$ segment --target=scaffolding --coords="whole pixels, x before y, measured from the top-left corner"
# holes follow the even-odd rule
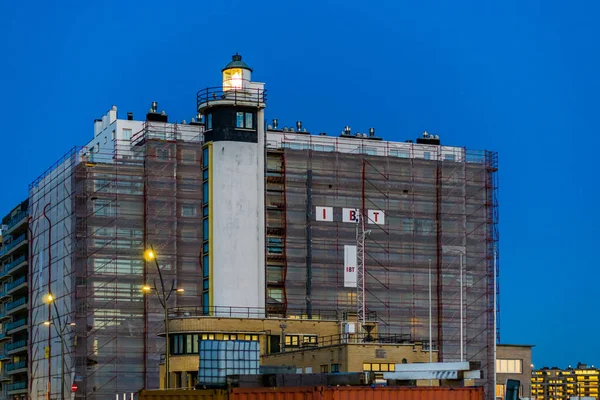
[[[202,290],[201,283],[196,278],[201,275],[201,218],[200,214],[201,188],[200,162],[202,141],[202,126],[147,121],[130,140],[114,139],[114,145],[105,147],[104,151],[92,148],[74,149],[29,187],[32,204],[32,286],[31,377],[30,386],[32,399],[57,398],[61,393],[59,376],[61,367],[60,337],[42,322],[52,319],[52,311],[42,298],[48,293],[53,293],[61,322],[70,323],[64,338],[66,342],[65,369],[67,375],[64,392],[69,394],[72,382],[79,386],[74,398],[88,399],[113,398],[116,393],[131,393],[143,388],[158,388],[159,365],[165,356],[164,321],[164,312],[156,295],[143,295],[141,288],[144,284],[152,284],[158,274],[154,263],[146,263],[142,256],[146,248],[154,246],[164,279],[185,289],[184,294],[171,297],[168,307],[196,306]],[[42,212],[48,203],[46,217]]]
[[[307,304],[321,309],[335,308],[345,312],[350,320],[357,311],[357,289],[344,287],[344,245],[356,244],[356,223],[343,222],[343,208],[356,209],[367,217],[369,210],[383,211],[385,224],[366,221],[369,232],[365,242],[365,301],[368,314],[376,317],[379,333],[400,335],[414,341],[429,342],[429,262],[432,266],[432,318],[434,350],[438,350],[441,361],[461,360],[461,335],[467,360],[480,362],[484,378],[479,382],[493,397],[494,353],[494,319],[495,281],[494,256],[498,241],[497,182],[497,154],[489,151],[474,151],[463,148],[409,143],[397,143],[349,138],[336,138],[269,131],[267,157],[280,157],[284,164],[280,169],[284,181],[285,245],[281,251],[286,254],[284,289],[281,302],[288,315],[304,313]],[[317,221],[313,215],[316,206],[333,207],[333,221]],[[461,248],[464,253],[462,280],[459,255],[442,252],[447,245]],[[267,230],[273,220],[267,218]],[[464,315],[461,331],[461,308]]]

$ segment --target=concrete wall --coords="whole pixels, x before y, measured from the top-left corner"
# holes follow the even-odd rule
[[[264,154],[260,143],[213,142],[211,163],[212,175],[212,203],[213,223],[211,240],[213,255],[212,281],[213,289],[213,305],[217,307],[226,306],[265,308],[264,228]]]
[[[307,367],[312,369],[312,373],[319,373],[322,365],[328,365],[331,372],[331,364],[340,364],[340,372],[363,372],[363,363],[378,363],[401,364],[405,358],[407,363],[429,362],[429,353],[423,350],[421,345],[405,344],[346,344],[331,346],[266,355],[261,358],[261,364],[277,366],[285,365],[300,368],[305,372]],[[433,361],[437,363],[437,352],[433,353]]]
[[[507,379],[515,379],[521,381],[521,397],[531,397],[532,355],[532,350],[531,346],[507,345],[497,345],[497,359],[522,360],[522,373],[518,374],[496,373],[496,385],[504,385]]]

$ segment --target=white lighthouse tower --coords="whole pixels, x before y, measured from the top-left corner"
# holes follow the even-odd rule
[[[208,315],[248,315],[248,310],[235,310],[230,307],[248,307],[256,317],[265,312],[265,239],[264,190],[264,154],[265,140],[264,121],[265,95],[264,84],[251,81],[252,70],[237,53],[222,71],[222,86],[198,91],[198,112],[204,116],[205,126],[205,141],[202,158],[203,196],[203,246],[202,250],[203,276],[203,312]]]

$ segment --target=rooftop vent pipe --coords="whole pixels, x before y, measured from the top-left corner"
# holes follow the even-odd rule
[[[273,129],[278,129],[278,119],[273,119],[272,124],[273,125]]]
[[[158,104],[156,101],[153,101],[151,105],[151,107],[150,111],[154,113],[156,113],[157,112]]]
[[[375,130],[372,126],[370,129],[369,127],[369,135],[370,137],[374,137],[375,135]]]
[[[127,120],[131,120],[129,121],[133,120],[133,112],[127,112]]]
[[[345,126],[344,129],[344,133],[345,135],[349,135],[351,134],[351,130],[350,126]]]
[[[296,127],[298,131],[301,131],[302,129],[302,121],[297,121],[296,123]]]

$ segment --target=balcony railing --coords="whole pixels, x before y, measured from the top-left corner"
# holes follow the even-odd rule
[[[7,226],[7,230],[9,230],[14,226],[16,225],[21,221],[28,216],[28,211],[22,211],[18,213],[6,224]]]
[[[23,326],[27,324],[27,320],[25,319],[22,319],[6,324],[6,331],[9,331],[16,328]]]
[[[18,265],[26,261],[26,256],[24,255],[22,256],[21,256],[9,263],[4,266],[4,270],[2,271],[5,273],[0,274],[1,275],[2,275]]]
[[[6,254],[12,249],[21,243],[26,240],[26,235],[22,234],[11,242],[4,246],[0,251],[0,257]]]
[[[196,307],[183,307],[169,308],[169,318],[195,318],[218,317],[245,318],[280,318],[299,319],[304,320],[308,319],[321,320],[341,320],[343,317],[343,313],[337,310],[333,309],[326,310],[314,309],[310,313],[305,310],[290,310],[285,314],[269,312],[266,308],[254,307],[236,307],[222,306],[204,307],[200,306]]]
[[[266,103],[266,90],[262,88],[246,88],[226,90],[222,87],[212,87],[203,89],[197,92],[197,103],[198,109],[202,104],[210,105],[210,103],[222,101],[232,101],[236,104],[241,103],[252,103],[259,105]]]
[[[27,297],[22,297],[6,304],[5,307],[5,311],[9,311],[13,309],[23,305],[26,304],[27,300]]]
[[[7,391],[23,390],[27,388],[27,381],[21,381],[19,382],[15,382],[11,384],[8,384],[6,385]]]
[[[26,361],[19,361],[21,362],[11,363],[5,366],[6,371],[11,371],[19,369],[26,368],[27,364]]]
[[[18,348],[23,347],[27,345],[27,341],[25,340],[21,340],[16,342],[15,342],[5,345],[5,349],[6,351],[10,351]]]
[[[8,291],[26,282],[27,281],[27,277],[24,276],[14,281],[7,284],[6,283],[5,290]]]

